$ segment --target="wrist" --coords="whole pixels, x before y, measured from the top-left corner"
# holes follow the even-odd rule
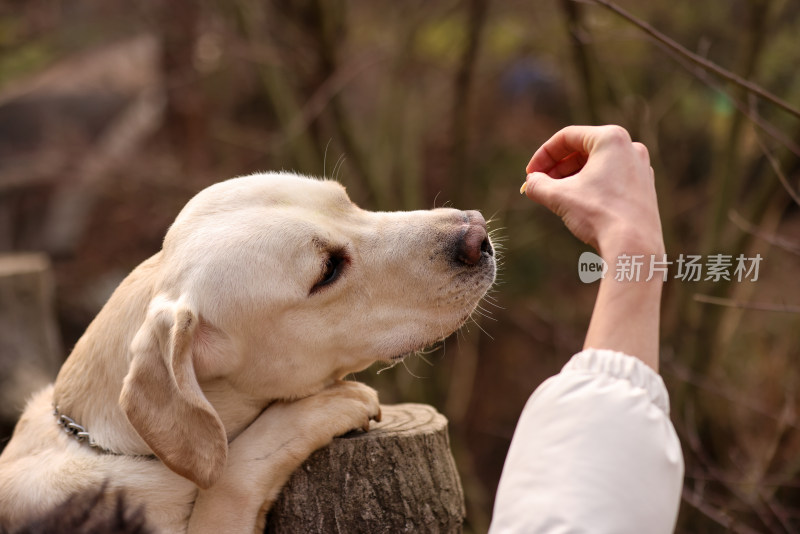
[[[603,239],[598,242],[598,252],[606,262],[613,263],[621,255],[642,255],[647,258],[654,256],[660,259],[665,252],[665,248],[660,228],[656,231],[630,227],[622,230],[606,232]]]

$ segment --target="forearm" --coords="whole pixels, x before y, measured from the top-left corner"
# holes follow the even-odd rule
[[[662,277],[655,277],[648,282],[651,254],[660,260],[664,250],[653,172],[646,147],[633,141],[625,130],[616,126],[589,127],[573,126],[561,130],[537,150],[526,168],[527,176],[522,192],[560,216],[573,235],[596,248],[609,266],[616,266],[616,260],[622,253],[630,256],[641,255],[643,279],[615,280],[616,271],[610,271],[602,281],[585,343],[585,348],[600,348],[620,351],[639,358],[654,370],[658,369],[658,334]]]
[[[655,274],[650,281],[646,281],[650,272],[650,265],[653,255],[659,261],[664,253],[663,243],[659,236],[644,240],[621,239],[601,247],[601,255],[609,266],[608,272],[602,280],[583,348],[609,349],[622,352],[637,357],[654,370],[658,371],[659,361],[659,340],[660,302],[663,283],[661,274]],[[620,281],[615,279],[614,267],[619,257],[624,254],[629,256],[642,255],[641,273],[638,279]]]

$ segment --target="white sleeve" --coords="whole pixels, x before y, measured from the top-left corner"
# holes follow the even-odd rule
[[[674,530],[681,494],[684,466],[680,444],[669,418],[668,395],[661,377],[638,359],[618,352],[589,349],[574,355],[559,374],[547,380],[532,394],[521,415],[505,462],[495,502],[490,534],[523,533],[573,534],[582,533],[668,533]]]

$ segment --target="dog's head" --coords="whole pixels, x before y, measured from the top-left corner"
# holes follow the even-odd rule
[[[137,431],[169,467],[204,487],[211,485],[225,464],[225,426],[204,392],[207,386],[231,388],[241,398],[262,406],[271,400],[303,397],[352,372],[361,370],[377,360],[392,361],[446,337],[465,322],[495,278],[495,259],[483,218],[478,213],[446,209],[389,213],[364,211],[355,206],[338,183],[285,174],[269,174],[234,179],[211,186],[194,197],[181,212],[165,238],[147,317],[133,341],[131,364],[120,402]],[[185,444],[175,443],[176,421],[192,427]],[[196,458],[186,467],[186,446]]]

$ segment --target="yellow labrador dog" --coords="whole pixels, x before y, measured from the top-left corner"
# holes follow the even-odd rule
[[[447,336],[465,322],[495,278],[495,260],[483,217],[478,212],[449,209],[385,213],[367,212],[355,206],[338,183],[283,173],[236,178],[204,189],[185,206],[167,233],[162,250],[139,266],[124,280],[78,342],[53,385],[33,396],[0,459],[0,523],[12,529],[76,493],[107,483],[109,490],[123,490],[133,506],[143,506],[149,524],[163,532],[251,532],[263,529],[266,511],[291,473],[311,452],[351,429],[365,428],[380,415],[378,397],[372,388],[342,378],[379,360],[391,362]]]

